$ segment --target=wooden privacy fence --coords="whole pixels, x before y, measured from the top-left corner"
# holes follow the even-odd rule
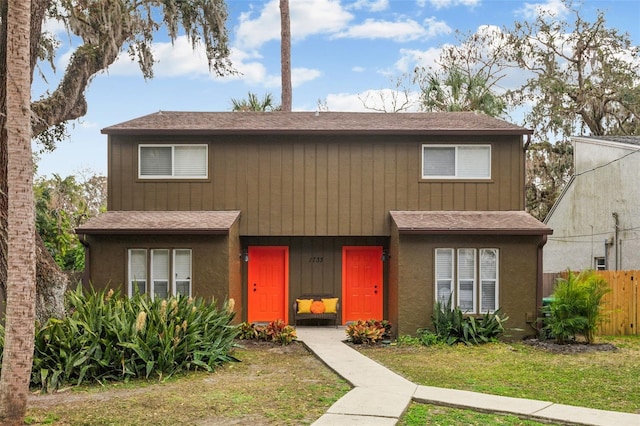
[[[628,270],[626,271],[596,271],[596,273],[605,279],[608,283],[611,291],[604,296],[602,310],[604,322],[600,325],[598,335],[639,335],[638,327],[640,322],[640,290],[638,284],[640,277],[640,270]],[[561,274],[544,274],[543,287],[543,296],[550,296],[553,292],[553,286],[555,279],[567,274],[559,273]]]

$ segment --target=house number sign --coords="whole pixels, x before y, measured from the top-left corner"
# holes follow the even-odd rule
[[[324,258],[322,257],[310,257],[308,262],[311,263],[323,263]]]

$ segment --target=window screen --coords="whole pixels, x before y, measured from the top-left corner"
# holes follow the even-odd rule
[[[152,250],[152,273],[153,293],[155,298],[167,298],[169,295],[169,250]]]
[[[206,178],[208,175],[208,145],[164,145],[160,146],[146,145],[139,145],[139,178]]]
[[[437,178],[442,178],[487,179],[491,177],[491,145],[423,145],[422,160],[422,179]]]
[[[179,249],[174,251],[174,265],[175,285],[175,289],[174,293],[187,296],[191,296],[191,250],[185,249]]]
[[[129,295],[133,296],[137,290],[140,294],[145,294],[147,291],[146,287],[147,281],[147,252],[143,249],[133,249],[129,251]]]

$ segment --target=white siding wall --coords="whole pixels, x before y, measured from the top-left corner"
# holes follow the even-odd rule
[[[544,272],[559,272],[568,268],[575,269],[594,268],[594,257],[607,257],[607,269],[640,269],[640,157],[639,146],[590,139],[574,138],[574,152],[576,176],[555,206],[546,222],[554,231],[544,248]],[[618,214],[619,226],[617,245],[614,212]],[[616,256],[618,263],[616,268]]]

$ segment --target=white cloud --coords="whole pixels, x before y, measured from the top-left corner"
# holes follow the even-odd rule
[[[354,66],[352,69],[353,72],[361,73],[366,71],[367,70],[363,67],[359,66]]]
[[[358,0],[348,8],[353,9],[363,9],[368,10],[372,12],[377,12],[382,11],[388,9],[389,5],[389,0]]]
[[[464,6],[472,8],[480,4],[482,0],[418,0],[418,5],[422,7],[426,6],[428,4],[437,9],[447,8],[451,7],[460,6]]]
[[[329,0],[298,0],[290,3],[290,22],[292,43],[315,34],[332,33],[342,30],[353,19],[353,15],[348,12],[337,2]],[[259,16],[255,17],[250,13],[243,13],[240,18],[240,23],[236,29],[236,36],[235,43],[237,47],[248,49],[257,49],[267,42],[273,40],[280,40],[280,13],[278,0],[270,0],[260,12]]]
[[[522,8],[516,11],[516,15],[522,16],[526,19],[534,19],[543,14],[558,17],[567,16],[568,10],[562,0],[547,0],[546,2],[540,3],[525,3]]]
[[[67,31],[64,25],[63,21],[46,17],[43,23],[42,30],[50,33],[59,35],[63,34],[67,34]]]
[[[298,87],[307,82],[312,81],[316,79],[322,75],[322,72],[319,70],[307,68],[293,68],[291,71],[292,87],[294,88]]]
[[[324,100],[329,111],[336,112],[364,112],[381,111],[394,112],[394,105],[399,105],[407,102],[412,106],[406,112],[413,112],[418,111],[418,94],[413,92],[408,93],[408,98],[401,92],[391,89],[370,89],[358,94],[350,93],[335,93],[327,95]]]
[[[430,48],[426,50],[404,49],[400,49],[400,58],[394,65],[395,69],[400,72],[412,72],[415,67],[434,67],[438,68],[436,61],[439,57],[441,52],[441,48]]]
[[[449,34],[452,30],[444,21],[438,21],[433,17],[426,19],[422,25],[411,19],[393,22],[389,21],[379,21],[371,19],[367,19],[361,24],[352,26],[334,37],[338,38],[380,39],[390,39],[399,42],[404,42],[422,39],[430,39],[442,34]]]

